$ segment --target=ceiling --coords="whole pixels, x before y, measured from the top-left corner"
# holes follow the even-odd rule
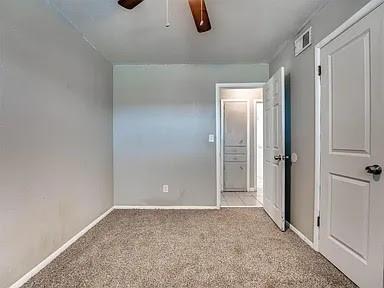
[[[170,28],[165,28],[166,0],[146,0],[132,10],[125,10],[117,5],[117,0],[49,0],[84,36],[93,46],[110,61],[115,64],[165,64],[208,63],[212,64],[235,63],[268,63],[284,41],[297,31],[310,15],[320,7],[327,0],[205,0],[213,28],[208,32],[199,34],[196,29],[187,0],[169,0],[170,6]]]

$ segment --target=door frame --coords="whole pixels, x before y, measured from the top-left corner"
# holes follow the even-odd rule
[[[224,116],[224,106],[226,102],[246,102],[247,108],[246,107],[247,115],[247,135],[246,152],[247,166],[246,183],[247,191],[251,190],[250,189],[250,133],[250,106],[249,99],[246,99],[234,98],[232,99],[221,99],[221,108],[220,112],[221,117],[220,128],[220,141],[221,145],[220,150],[220,155],[224,155]],[[222,188],[224,185],[224,160],[222,156],[220,163],[220,184]]]
[[[254,187],[256,192],[258,192],[257,181],[258,172],[257,165],[257,146],[258,142],[257,131],[258,133],[257,124],[257,116],[258,118],[257,111],[257,105],[258,103],[262,103],[264,106],[264,100],[254,99],[253,102],[253,110],[254,112],[253,117],[254,127],[253,131],[254,137],[253,135],[254,143],[253,147],[254,151],[253,159],[254,163]],[[263,150],[264,148],[264,142],[263,144]],[[263,118],[263,123],[264,123],[264,119]],[[264,99],[264,94],[263,97]],[[264,124],[263,125],[264,128]]]
[[[265,82],[255,82],[253,83],[216,83],[215,91],[216,117],[216,191],[217,197],[216,201],[216,205],[220,210],[221,204],[222,178],[222,164],[223,160],[222,145],[222,116],[221,93],[221,88],[238,89],[248,89],[263,88]],[[249,186],[249,172],[250,158],[248,154],[250,154],[249,147],[250,149],[249,126],[249,100],[248,103],[248,120],[247,127],[248,125],[247,154],[247,186]]]
[[[313,235],[314,243],[313,241],[314,250],[319,251],[319,241],[320,237],[319,228],[317,225],[317,220],[320,215],[321,173],[321,127],[320,123],[321,117],[321,77],[318,72],[318,68],[321,62],[321,49],[333,40],[370,13],[382,4],[384,3],[384,0],[371,0],[350,18],[335,30],[318,43],[315,47],[315,185],[314,190],[315,194],[314,201]]]

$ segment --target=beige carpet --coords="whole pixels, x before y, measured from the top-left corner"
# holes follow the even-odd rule
[[[114,211],[22,287],[242,287],[266,287],[270,288],[295,287],[313,288],[318,287],[356,287],[341,273],[324,258],[315,252],[290,231],[284,233],[280,232],[260,208],[228,208],[219,210],[159,210],[155,211],[141,210],[122,210]]]

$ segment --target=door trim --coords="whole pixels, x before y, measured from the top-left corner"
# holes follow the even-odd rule
[[[319,231],[319,227],[317,227],[317,217],[320,216],[320,202],[321,180],[320,170],[321,156],[321,128],[320,124],[321,116],[321,78],[318,74],[318,66],[320,66],[321,56],[320,52],[322,48],[349,28],[358,22],[382,4],[384,3],[384,0],[372,0],[335,30],[318,43],[315,47],[315,182],[314,193],[315,191],[314,203],[313,240],[314,250],[319,251],[319,239],[320,235]]]
[[[264,100],[254,99],[253,102],[253,112],[254,110],[253,119],[254,124],[253,135],[254,143],[253,147],[254,151],[253,158],[254,163],[253,167],[254,171],[254,187],[256,192],[258,192],[257,181],[258,172],[257,165],[257,147],[258,141],[257,132],[257,104],[260,103],[264,104]]]
[[[265,82],[257,82],[255,83],[216,83],[215,102],[216,100],[216,190],[217,194],[216,205],[219,209],[221,206],[222,176],[222,140],[222,122],[221,117],[222,113],[221,96],[221,92],[220,94],[222,88],[243,89],[248,89],[263,88]],[[249,152],[250,144],[249,132],[250,127],[249,123],[250,119],[249,110],[249,100],[248,102],[247,133],[248,136],[247,143],[248,150],[247,148],[247,187],[249,190],[249,186],[250,150]],[[224,100],[229,100],[228,98]]]

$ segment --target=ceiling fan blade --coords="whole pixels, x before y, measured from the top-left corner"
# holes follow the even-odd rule
[[[118,3],[121,6],[127,9],[132,9],[145,0],[119,0]]]
[[[196,27],[199,33],[206,32],[210,30],[211,30],[211,25],[207,10],[206,5],[204,0],[188,0],[189,4]]]

